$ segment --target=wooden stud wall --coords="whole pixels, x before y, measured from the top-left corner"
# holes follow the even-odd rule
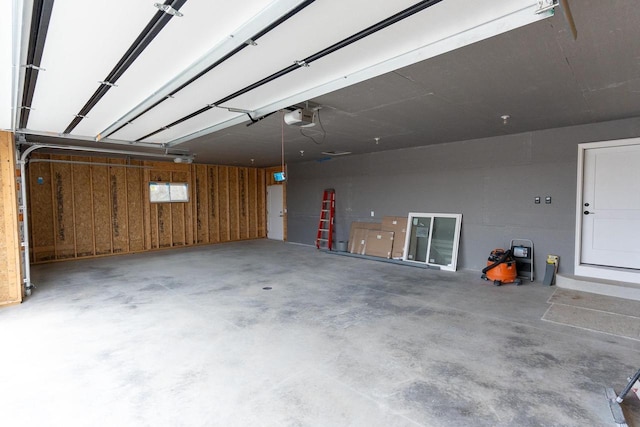
[[[18,219],[15,150],[12,133],[0,131],[0,254],[0,306],[19,303],[22,299],[22,276],[20,264],[20,248],[18,232]]]
[[[224,166],[179,164],[166,162],[147,162],[91,157],[48,155],[32,155],[28,170],[32,259],[34,263],[115,254],[133,253],[159,249],[266,237],[265,170]],[[189,187],[190,201],[185,203],[149,203],[149,181],[170,182],[186,182]]]

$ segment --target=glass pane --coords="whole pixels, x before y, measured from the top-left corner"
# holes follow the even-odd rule
[[[413,217],[411,220],[411,231],[407,259],[417,261],[426,262],[427,251],[429,235],[429,230],[431,226],[432,217]]]
[[[452,264],[453,250],[455,236],[456,218],[435,217],[434,220],[431,245],[429,256],[429,263],[438,265],[449,266]]]

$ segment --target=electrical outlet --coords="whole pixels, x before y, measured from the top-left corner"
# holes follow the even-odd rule
[[[375,216],[374,211],[371,211],[371,217],[374,217]]]
[[[534,203],[536,204],[540,204],[541,202],[541,198],[540,196],[536,196],[534,199]]]
[[[552,197],[550,196],[546,196],[545,199],[545,203],[547,204],[551,204],[552,200]]]

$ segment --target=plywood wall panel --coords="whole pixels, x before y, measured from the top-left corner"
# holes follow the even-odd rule
[[[145,240],[144,208],[144,194],[142,180],[143,180],[142,169],[136,168],[126,168],[126,182],[127,188],[126,192],[127,198],[127,212],[128,216],[127,220],[129,241],[129,251],[134,252],[144,251],[145,246],[144,244]],[[136,161],[130,161],[131,166],[140,166],[142,162]]]
[[[122,253],[129,252],[128,210],[127,180],[126,168],[121,166],[126,164],[124,159],[112,159],[108,162],[114,166],[109,166],[109,181],[111,205],[111,224],[113,247],[113,253]]]
[[[145,250],[150,250],[154,249],[154,245],[153,234],[156,230],[156,221],[151,219],[155,212],[155,207],[149,202],[150,198],[149,191],[149,183],[151,180],[151,172],[147,169],[143,169],[142,175],[143,179],[142,189],[143,193],[143,211],[144,219],[143,217],[144,231],[144,244]]]
[[[188,173],[185,173],[186,182],[188,186],[189,198],[189,203],[182,203],[185,220],[185,234],[184,232],[185,245],[194,245],[196,240],[194,227],[195,219],[195,215],[192,207],[195,202],[194,199],[194,189],[193,182],[196,180],[192,172],[191,168],[189,168]]]
[[[225,166],[220,166],[217,168],[218,172],[218,197],[219,227],[219,242],[225,242],[231,240],[229,229],[230,220],[229,219],[230,212],[229,201],[229,178],[228,174],[229,168]]]
[[[91,166],[84,164],[72,164],[73,190],[73,205],[75,229],[76,253],[76,257],[83,257],[95,255],[95,247],[93,227],[94,222],[93,215],[91,172]],[[74,160],[81,162],[90,162],[90,157],[79,157]]]
[[[267,235],[266,230],[266,172],[263,168],[258,171],[257,203],[258,217],[258,237],[262,238],[266,238]]]
[[[248,234],[248,238],[258,238],[258,221],[257,198],[257,181],[258,177],[257,173],[257,169],[251,167],[248,171],[248,181],[247,202]]]
[[[186,211],[186,207],[189,203],[169,203],[168,206],[171,210],[172,226],[172,246],[184,246],[190,243],[190,239],[187,239],[187,234],[188,226],[190,223],[190,216]],[[189,183],[189,174],[186,172],[179,171],[181,172],[172,172],[171,178],[171,182],[181,183],[179,182]]]
[[[53,190],[55,250],[56,259],[72,258],[75,254],[75,228],[73,210],[73,191],[71,165],[62,163],[52,163],[52,182]],[[68,160],[68,156],[52,156],[52,160]]]
[[[91,174],[94,216],[94,230],[96,249],[96,255],[100,255],[111,254],[113,246],[111,224],[111,201],[109,173],[109,167],[102,165],[91,165]],[[91,162],[98,163],[105,163],[105,158],[94,158]]]
[[[209,242],[209,225],[208,204],[209,202],[207,188],[207,165],[193,165],[192,169],[193,183],[193,201],[194,223],[194,240],[196,244],[203,244]]]
[[[15,153],[13,137],[10,133],[0,131],[0,305],[18,304],[22,299],[22,276],[20,264],[20,247],[18,231],[18,216],[16,186],[16,172]]]
[[[238,187],[239,195],[238,199],[239,209],[239,239],[249,239],[249,223],[248,223],[250,215],[248,213],[249,198],[248,185],[248,168],[237,168],[238,178]]]
[[[170,203],[154,203],[156,220],[156,248],[166,248],[172,246],[172,226],[173,228],[171,205]],[[171,182],[171,171],[166,170],[152,170],[152,181],[163,182]]]
[[[239,209],[240,205],[239,200],[239,172],[238,168],[228,168],[229,205],[229,240],[240,240],[240,232],[239,219],[240,213]]]
[[[36,200],[38,203],[31,203],[29,211],[29,225],[31,245],[31,257],[35,262],[42,261],[46,261],[55,259],[54,211],[53,202],[53,189],[51,175],[51,163],[29,163],[29,200]],[[44,156],[45,159],[49,159],[49,156]]]
[[[35,262],[40,262],[69,257],[83,257],[135,252],[197,244],[224,242],[266,236],[265,173],[263,169],[223,166],[178,164],[167,162],[147,162],[93,157],[57,156],[54,160],[62,160],[66,163],[29,163],[30,201],[33,210],[32,244]],[[168,182],[186,182],[189,187],[190,201],[185,203],[149,203],[149,181]],[[44,160],[50,160],[52,156],[38,155]],[[74,238],[70,240],[66,233],[70,229]],[[60,230],[64,230],[64,240],[60,236]],[[90,164],[69,163],[81,162]]]
[[[209,239],[210,243],[216,243],[220,242],[220,219],[219,221],[220,214],[219,210],[220,200],[219,188],[218,167],[209,165],[207,168],[207,195],[208,203]]]

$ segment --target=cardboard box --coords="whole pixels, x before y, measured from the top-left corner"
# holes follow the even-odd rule
[[[394,232],[390,231],[372,230],[367,230],[367,235],[365,245],[365,255],[386,258],[391,258],[394,239]]]
[[[364,254],[364,250],[366,237],[366,230],[372,229],[373,230],[380,230],[382,226],[382,223],[364,222],[358,222],[354,221],[351,225],[348,246],[349,253]],[[360,231],[357,237],[355,234],[357,230],[365,230],[365,232]]]
[[[384,216],[382,223],[382,231],[394,231],[394,240],[391,257],[395,259],[402,259],[404,254],[404,248],[406,236],[406,232],[408,217],[388,216]]]
[[[357,228],[353,230],[352,236],[349,241],[349,252],[353,254],[357,254],[364,255],[365,253],[366,241],[369,230],[364,228]]]
[[[407,223],[408,221],[408,217],[388,216],[384,216],[382,222],[382,226],[381,230],[386,231],[402,232],[406,232]]]
[[[404,253],[404,249],[406,237],[406,232],[394,232],[394,241],[392,251],[392,259],[403,259]]]

